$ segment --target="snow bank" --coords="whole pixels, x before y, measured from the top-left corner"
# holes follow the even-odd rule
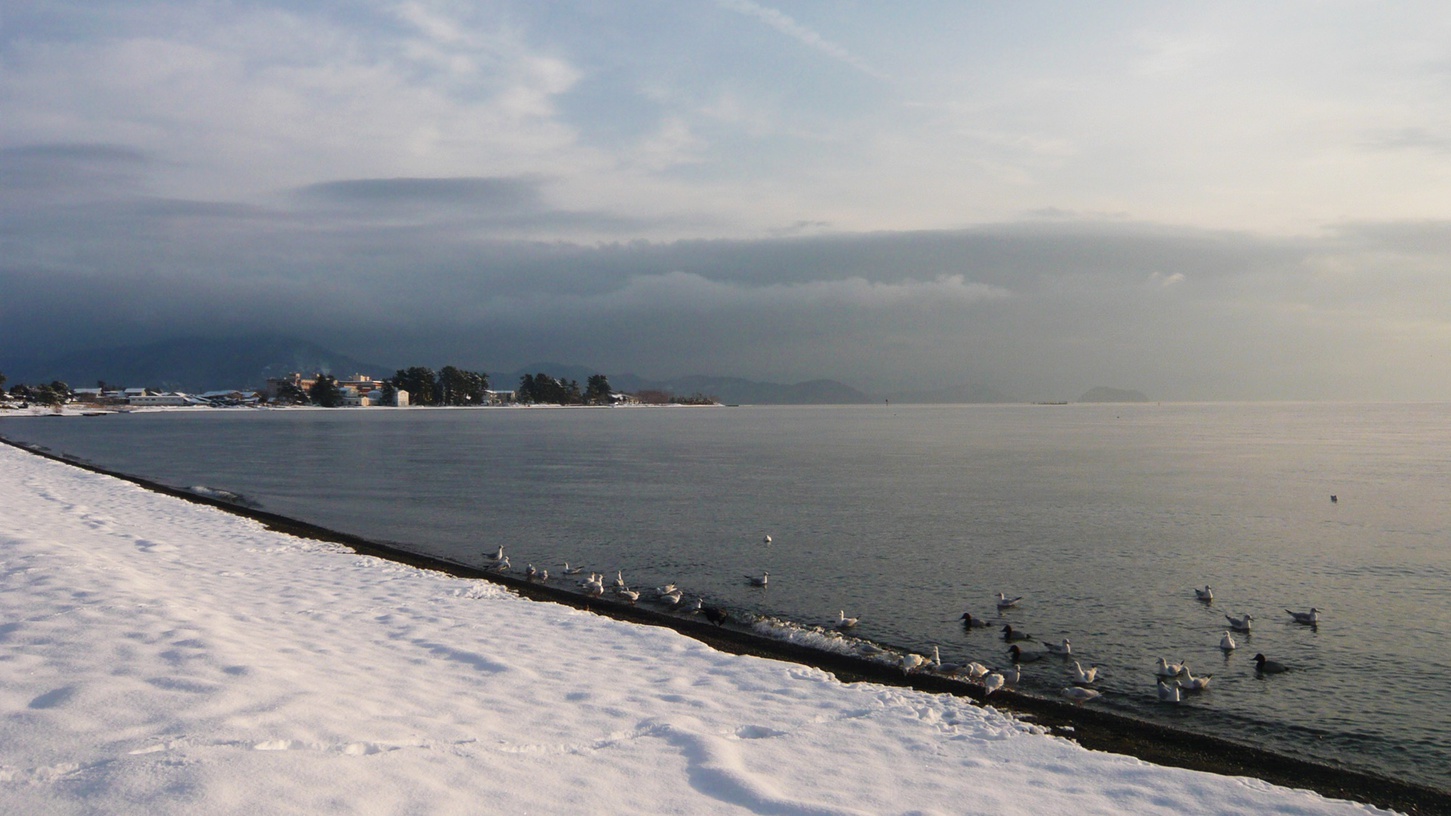
[[[263,529],[259,524],[0,446],[0,802],[12,813],[668,813],[875,814],[1209,813],[1338,814],[1387,812],[1251,780],[1148,765],[1135,759],[1085,750],[965,700],[867,684],[846,685],[805,666],[721,653],[671,631],[619,622],[558,606],[522,600],[493,585],[422,571]]]

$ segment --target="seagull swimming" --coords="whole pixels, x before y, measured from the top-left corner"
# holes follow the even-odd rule
[[[760,576],[746,576],[751,586],[766,588],[768,586],[769,572],[765,572]]]
[[[1274,674],[1286,672],[1290,670],[1287,666],[1276,661],[1267,660],[1262,653],[1255,654],[1256,669],[1257,673],[1264,674]]]
[[[858,618],[854,617],[848,618],[844,615],[844,610],[839,610],[839,616],[834,628],[840,631],[844,631],[855,627],[858,622]]]
[[[1074,669],[1072,674],[1074,683],[1085,685],[1095,683],[1098,669],[1096,665],[1084,669],[1079,662],[1075,660],[1073,664]]]
[[[1241,618],[1236,618],[1226,614],[1225,617],[1233,631],[1243,632],[1248,633],[1251,629],[1251,624],[1254,619],[1249,613],[1245,613]]]
[[[766,534],[763,539],[763,544],[768,545],[772,544],[772,537],[768,534]]]
[[[1177,704],[1181,702],[1182,698],[1181,690],[1178,685],[1170,685],[1160,679],[1157,684],[1158,701],[1163,702]]]
[[[965,628],[987,628],[990,624],[986,621],[975,617],[969,612],[964,612],[960,618]]]
[[[1224,651],[1231,651],[1237,648],[1237,644],[1230,632],[1225,631],[1219,645],[1219,648]]]
[[[1213,675],[1203,675],[1199,677],[1194,677],[1186,665],[1182,665],[1176,680],[1176,684],[1182,689],[1187,692],[1197,692],[1202,691],[1207,688]]]
[[[1101,696],[1102,692],[1092,689],[1075,686],[1064,687],[1061,692],[1063,696],[1080,706],[1087,702],[1095,699]]]
[[[1058,644],[1054,644],[1049,642],[1043,641],[1044,646],[1049,653],[1057,655],[1066,656],[1071,655],[1071,645],[1069,639],[1065,638]]]
[[[1213,601],[1214,598],[1211,586],[1207,585],[1202,589],[1195,588],[1194,592],[1197,600],[1208,602]]]
[[[1311,625],[1318,625],[1318,609],[1313,607],[1307,612],[1298,612],[1287,609],[1285,611],[1290,614],[1296,623]]]
[[[1172,678],[1178,675],[1183,667],[1183,662],[1171,664],[1162,657],[1158,657],[1155,673],[1159,678]]]
[[[582,567],[573,567],[566,561],[563,565],[563,574],[567,576],[574,575],[581,573],[583,569]]]
[[[997,600],[996,604],[998,609],[1001,610],[1016,606],[1023,598],[1023,595],[1011,599],[1007,598],[1004,593],[1000,592],[997,595]]]

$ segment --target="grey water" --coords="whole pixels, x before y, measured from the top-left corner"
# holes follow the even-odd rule
[[[997,626],[1006,621],[1046,642],[1070,638],[1076,660],[1101,666],[1099,709],[1451,791],[1451,406],[1434,404],[1313,404],[1202,404],[407,410],[236,410],[0,420],[0,435],[171,485],[229,490],[273,512],[474,565],[502,543],[517,570],[529,562],[557,573],[565,561],[646,587],[670,582],[728,608],[809,624],[830,624],[841,610],[861,621],[854,634],[882,644],[1001,666],[1010,662]],[[1160,656],[1214,677],[1209,688],[1175,707],[1157,702],[1153,667]],[[1024,665],[1024,688],[1049,696],[1067,684],[1068,661],[1052,656]],[[1254,628],[1231,653],[1218,649],[1228,615],[1253,614]],[[1256,651],[1293,668],[1285,674],[1261,678],[1253,669]],[[996,621],[993,628],[964,630],[956,620],[965,611]],[[1295,624],[1285,610],[1322,610],[1318,627]],[[998,591],[1024,599],[999,620],[993,604]],[[767,571],[769,588],[752,588],[744,578]],[[1197,601],[1193,589],[1212,585],[1214,601]]]

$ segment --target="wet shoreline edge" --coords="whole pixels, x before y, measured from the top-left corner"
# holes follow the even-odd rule
[[[604,599],[593,599],[571,591],[416,552],[105,468],[0,435],[0,442],[30,454],[135,484],[146,489],[257,521],[272,531],[344,545],[360,554],[464,578],[488,580],[530,600],[557,603],[628,622],[667,627],[721,651],[787,661],[826,670],[843,682],[870,682],[962,697],[997,708],[1090,749],[1128,755],[1150,763],[1229,776],[1251,777],[1285,787],[1311,790],[1324,796],[1365,803],[1409,814],[1451,814],[1451,792],[1266,751],[1260,748],[1059,701],[1003,690],[986,702],[981,688],[937,674],[906,674],[888,664],[769,638],[741,629],[717,627],[706,622]]]

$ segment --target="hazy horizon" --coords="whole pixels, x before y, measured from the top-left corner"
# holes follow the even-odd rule
[[[649,3],[367,2],[344,6],[252,0],[221,6],[162,1],[13,4],[0,31],[0,358],[33,357],[182,336],[294,335],[366,360],[447,360],[460,367],[513,369],[545,358],[662,380],[698,373],[780,383],[830,378],[872,394],[982,384],[1029,399],[1071,398],[1095,386],[1136,389],[1162,400],[1451,400],[1451,120],[1443,112],[1451,101],[1451,10],[1437,4],[1289,3],[1212,6],[919,3],[904,8],[820,2]]]

